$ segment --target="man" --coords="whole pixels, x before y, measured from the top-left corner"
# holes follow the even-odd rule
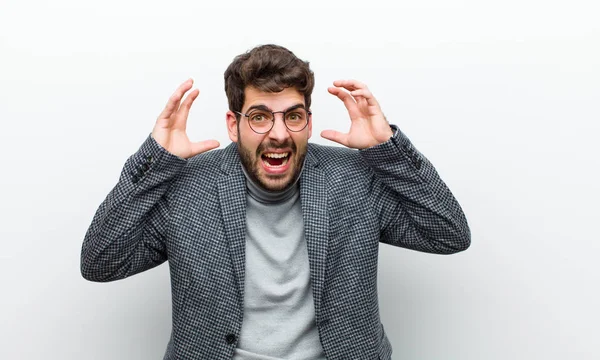
[[[282,46],[264,45],[236,57],[225,73],[225,88],[229,104],[226,121],[231,144],[220,150],[209,151],[220,145],[213,140],[191,143],[185,132],[189,110],[200,91],[192,89],[191,79],[182,84],[169,100],[147,141],[126,162],[120,180],[99,208],[86,235],[82,248],[81,271],[85,278],[94,281],[113,281],[141,272],[169,260],[172,287],[173,329],[164,359],[391,359],[391,347],[379,317],[376,274],[379,242],[432,253],[447,254],[465,250],[470,244],[470,231],[461,208],[429,162],[396,126],[388,124],[376,99],[365,85],[353,80],[338,80],[327,90],[343,102],[352,122],[348,133],[326,130],[320,135],[345,147],[328,147],[307,143],[312,134],[311,97],[315,79],[308,65]]]

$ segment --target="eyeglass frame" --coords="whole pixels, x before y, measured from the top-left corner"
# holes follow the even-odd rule
[[[259,111],[264,111],[272,114],[273,118],[271,121],[271,127],[267,131],[261,132],[256,131],[250,124],[250,114],[247,114],[236,111],[232,111],[239,115],[247,118],[249,127],[253,131],[258,134],[265,134],[269,132],[273,129],[276,119],[275,114],[279,113],[283,114],[282,120],[285,126],[289,131],[296,132],[300,132],[304,130],[308,124],[310,120],[310,116],[313,115],[311,111],[306,109],[302,104],[298,106],[294,106],[284,111],[272,111],[269,109],[262,106],[255,108],[251,108],[251,113],[256,110]],[[285,120],[286,113],[299,109],[299,108],[305,110],[307,113],[307,117],[305,125],[299,130],[293,130],[289,128]]]

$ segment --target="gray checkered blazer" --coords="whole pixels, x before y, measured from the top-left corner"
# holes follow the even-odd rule
[[[81,257],[81,273],[87,280],[103,282],[122,279],[169,261],[172,288],[172,332],[164,359],[231,359],[242,327],[245,267],[245,217],[246,195],[245,180],[235,144],[185,160],[168,153],[149,136],[139,150],[127,160],[119,181],[97,210],[83,242]],[[310,144],[300,182],[300,192],[317,326],[323,348],[328,359],[391,359],[391,347],[380,320],[377,290],[378,247],[380,242],[425,252],[448,254],[466,249],[470,243],[470,230],[460,206],[428,160],[415,149],[407,137],[395,127],[396,132],[390,141],[363,151]]]

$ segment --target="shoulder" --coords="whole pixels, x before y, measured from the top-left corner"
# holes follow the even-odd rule
[[[237,153],[237,149],[234,144],[230,144],[224,148],[212,150],[195,156],[188,159],[186,166],[180,177],[180,181],[186,182],[191,181],[196,182],[215,182],[222,174],[226,173],[228,169],[232,168],[235,164],[240,162]]]
[[[320,164],[327,167],[332,166],[346,165],[348,164],[365,165],[360,155],[358,150],[339,146],[329,146],[312,143],[308,143],[308,154]]]
[[[228,147],[219,149],[215,149],[192,157],[188,160],[188,166],[190,169],[203,168],[207,167],[220,169],[229,146]]]
[[[358,150],[339,146],[329,146],[309,143],[307,156],[313,164],[319,167],[329,177],[370,176],[371,169],[360,154]]]

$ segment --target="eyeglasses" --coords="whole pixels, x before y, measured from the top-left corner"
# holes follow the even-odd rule
[[[264,134],[269,132],[273,128],[275,120],[275,114],[282,113],[285,126],[289,130],[293,132],[301,132],[308,124],[309,117],[312,113],[303,108],[296,108],[285,111],[276,111],[276,112],[260,109],[256,109],[247,114],[235,111],[236,114],[247,117],[250,128],[255,132],[259,134]]]

